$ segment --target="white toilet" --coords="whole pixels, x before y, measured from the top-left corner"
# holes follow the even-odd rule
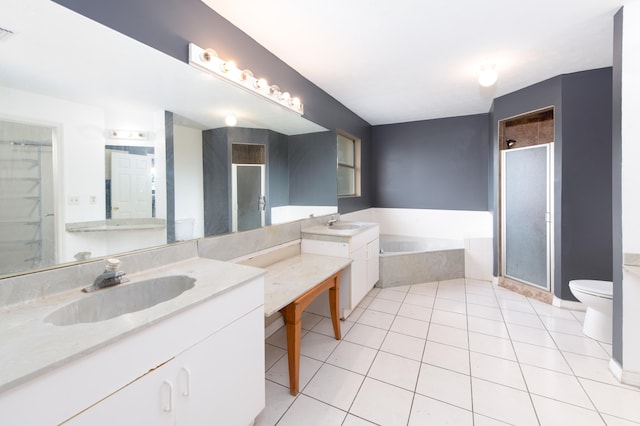
[[[583,327],[583,333],[589,337],[605,343],[612,343],[612,325],[613,283],[609,281],[589,280],[573,280],[568,284],[574,296],[587,307]]]

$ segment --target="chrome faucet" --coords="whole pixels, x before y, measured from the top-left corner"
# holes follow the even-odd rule
[[[105,263],[105,270],[95,279],[94,283],[82,289],[83,292],[91,292],[100,289],[109,287],[126,282],[129,280],[125,277],[126,273],[118,270],[120,263],[119,259],[107,259]]]
[[[325,226],[331,226],[337,222],[338,221],[337,219],[332,217],[332,218],[326,221]]]
[[[83,292],[91,292],[100,289],[113,286],[128,281],[125,277],[126,273],[123,271],[105,271],[99,275],[91,285],[82,289]]]

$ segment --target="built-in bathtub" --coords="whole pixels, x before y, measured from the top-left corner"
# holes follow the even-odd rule
[[[465,274],[464,253],[464,240],[389,235],[381,234],[380,239],[380,279],[377,287],[389,287],[459,278],[464,278]]]

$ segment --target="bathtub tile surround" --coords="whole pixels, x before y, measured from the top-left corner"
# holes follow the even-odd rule
[[[269,370],[266,379],[267,407],[256,421],[256,426],[289,425],[305,411],[304,425],[391,425],[454,424],[458,425],[489,424],[547,424],[616,425],[640,423],[640,389],[620,384],[607,368],[611,347],[579,334],[584,313],[555,307],[515,293],[486,281],[459,279],[372,290],[358,308],[362,313],[339,343],[327,340],[324,344],[313,335],[321,334],[326,318],[306,332],[302,345],[304,351],[305,341],[314,344],[304,372],[309,381],[297,398],[290,397],[286,387],[271,379]],[[265,344],[268,356],[267,363],[274,372],[285,354],[280,350],[284,342],[270,339]],[[345,387],[339,398],[326,390],[339,388],[342,382]],[[389,301],[401,304],[395,314],[389,314]],[[393,315],[393,321],[371,321],[381,316]],[[396,327],[410,320],[412,326]]]
[[[435,239],[458,240],[464,251],[462,255],[463,273],[460,277],[464,277],[483,280],[491,280],[493,273],[493,254],[492,217],[491,213],[484,211],[466,211],[419,209],[382,208],[371,208],[341,215],[343,220],[354,221],[367,221],[379,223],[380,227],[380,234]],[[431,279],[441,279],[454,278],[442,275]]]
[[[383,288],[413,284],[429,281],[438,281],[465,277],[465,256],[461,241],[454,240],[434,239],[385,235],[381,235],[380,274],[380,280],[377,286]]]

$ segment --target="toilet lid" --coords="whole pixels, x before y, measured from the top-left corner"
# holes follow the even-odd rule
[[[611,281],[587,280],[571,280],[570,283],[570,287],[582,292],[590,294],[596,296],[603,297],[612,298],[613,289],[613,285]]]

